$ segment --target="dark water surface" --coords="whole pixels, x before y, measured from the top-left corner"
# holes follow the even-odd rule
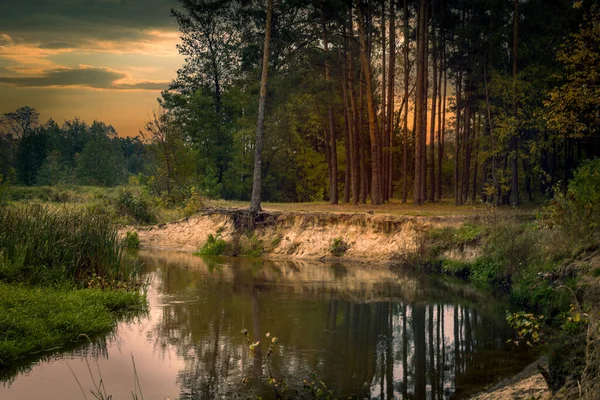
[[[146,251],[139,253],[146,266],[150,284],[148,293],[150,313],[120,324],[113,333],[70,351],[50,355],[14,371],[0,371],[0,399],[93,399],[90,389],[99,384],[101,374],[105,392],[114,399],[131,399],[135,387],[134,361],[144,399],[193,399],[274,397],[272,388],[265,383],[270,372],[275,378],[284,378],[290,390],[299,390],[298,396],[308,393],[301,385],[314,374],[338,395],[353,394],[360,398],[389,399],[395,398],[430,399],[463,398],[520,369],[532,359],[505,341],[513,335],[505,320],[506,304],[462,284],[416,276],[395,276],[385,268],[366,265],[214,258],[204,259],[181,253]],[[242,329],[247,329],[251,340],[263,342],[254,357],[250,356]],[[266,333],[280,338],[272,355],[267,357]]]

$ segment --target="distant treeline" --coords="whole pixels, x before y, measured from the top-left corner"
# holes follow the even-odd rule
[[[114,186],[127,182],[128,176],[138,174],[147,170],[150,160],[146,146],[139,137],[119,137],[113,126],[95,120],[91,125],[79,119],[67,120],[61,126],[52,119],[43,124],[39,124],[39,113],[33,108],[25,106],[13,112],[4,114],[0,142],[0,174],[12,183],[27,185],[43,185],[74,184],[100,186]]]

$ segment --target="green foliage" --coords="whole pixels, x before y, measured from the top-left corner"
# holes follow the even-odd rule
[[[566,196],[560,193],[556,194],[554,201],[549,207],[551,215],[551,222],[561,228],[581,237],[585,237],[589,235],[594,236],[600,226],[600,158],[589,160],[583,163],[574,173],[574,177],[569,183]]]
[[[571,378],[576,380],[580,379],[586,364],[586,352],[587,334],[589,322],[588,310],[583,308],[579,305],[571,305],[570,310],[562,315],[562,323],[558,331],[554,336],[549,344],[549,366],[550,382],[554,392],[564,385],[567,379]]]
[[[257,237],[255,233],[252,232],[247,239],[247,243],[243,252],[244,255],[251,257],[260,257],[264,250],[264,246],[262,241]]]
[[[58,186],[38,186],[32,187],[16,186],[12,186],[7,196],[9,200],[16,202],[39,202],[62,203],[77,203],[83,201],[83,197],[81,188],[76,186],[56,185]]]
[[[1,207],[6,204],[8,200],[10,187],[8,182],[4,180],[4,178],[2,174],[0,174],[0,207]]]
[[[444,259],[441,264],[441,270],[444,274],[457,277],[464,278],[468,278],[471,273],[472,265],[469,263],[460,261]]]
[[[340,257],[344,255],[346,251],[350,248],[349,244],[345,242],[342,238],[333,238],[330,245],[329,250],[331,254],[337,257]]]
[[[0,331],[2,335],[0,342],[0,368],[8,366],[18,360],[43,351],[47,351],[82,339],[81,334],[90,336],[108,331],[114,327],[119,314],[128,311],[142,310],[145,303],[144,296],[137,291],[125,291],[92,289],[74,290],[66,288],[30,287],[18,285],[8,285],[0,281]]]
[[[67,163],[63,161],[63,157],[59,150],[53,150],[46,158],[38,170],[36,183],[40,185],[52,185],[67,184],[73,180],[73,172]]]
[[[270,244],[272,249],[275,249],[281,243],[282,237],[279,233],[278,235],[273,238]]]
[[[594,3],[589,12],[584,18],[584,22],[577,33],[573,34],[562,43],[557,54],[557,59],[565,67],[564,84],[550,91],[550,97],[546,104],[546,117],[553,130],[572,137],[593,136],[599,132],[600,116],[597,111],[600,104],[598,93],[600,89],[600,83],[597,72],[600,68],[600,7]]]
[[[190,190],[190,194],[185,203],[183,209],[183,214],[185,217],[189,217],[197,213],[204,205],[204,201],[202,197],[198,192],[194,186]]]
[[[156,217],[148,200],[142,195],[137,196],[128,190],[120,191],[115,201],[115,205],[118,213],[126,215],[132,218],[135,222],[139,223],[148,224],[156,222]]]
[[[427,231],[427,240],[429,247],[435,247],[445,249],[455,248],[467,244],[475,242],[481,238],[484,232],[483,226],[479,225],[475,225],[469,222],[467,222],[456,228],[450,227],[436,228],[432,228]]]
[[[219,232],[215,235],[209,233],[207,240],[201,248],[194,254],[201,255],[207,255],[216,256],[224,254],[227,248],[227,242],[221,238],[221,233]]]
[[[17,151],[18,169],[20,182],[26,185],[35,185],[38,172],[46,157],[49,138],[44,129],[37,129],[26,133],[25,133],[19,142],[19,146]]]
[[[480,261],[477,269],[481,278],[485,278],[489,281],[503,282],[508,283],[517,275],[527,268],[529,263],[533,262],[539,258],[538,233],[536,229],[536,225],[528,225],[513,219],[504,219],[493,226],[489,228],[489,232],[482,249],[483,257]]]
[[[517,344],[524,342],[530,347],[541,343],[544,335],[543,330],[544,315],[536,315],[523,311],[512,313],[506,311],[506,319],[509,325],[516,331],[517,337],[514,341]]]
[[[84,185],[105,186],[111,187],[122,183],[125,179],[125,164],[123,152],[118,141],[113,140],[106,136],[99,136],[90,140],[85,146],[77,159],[76,165],[75,174],[79,183]]]
[[[128,231],[124,240],[125,242],[125,247],[129,249],[138,249],[140,246],[140,241],[139,236],[137,231]]]
[[[134,280],[137,274],[136,265],[123,259],[123,244],[118,235],[118,230],[105,215],[65,209],[52,211],[47,208],[35,205],[29,206],[8,206],[0,207],[0,251],[2,258],[2,265],[0,269],[0,280],[11,282],[25,282],[30,284],[64,282],[73,282],[83,286],[93,274],[115,281],[125,281]]]
[[[196,153],[184,139],[182,127],[176,123],[175,116],[163,109],[159,109],[146,124],[145,129],[147,137],[150,141],[149,151],[153,159],[152,166],[147,184],[150,192],[154,195],[160,197],[164,204],[170,207],[183,204],[190,192],[190,188],[196,184],[197,176]]]

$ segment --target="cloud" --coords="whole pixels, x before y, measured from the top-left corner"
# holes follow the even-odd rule
[[[0,76],[0,84],[6,84],[19,87],[70,87],[74,86],[101,89],[126,90],[159,90],[164,89],[168,86],[168,82],[148,82],[122,83],[118,82],[128,78],[125,73],[105,68],[83,66],[78,68],[60,68],[48,70],[42,74],[37,76],[28,76],[4,77]]]
[[[46,42],[48,43],[43,43],[38,46],[38,48],[43,49],[55,50],[66,49],[71,49],[79,47],[79,45],[74,43],[62,42]]]
[[[85,0],[73,1],[65,0],[2,0],[2,13],[0,13],[0,34],[7,34],[14,38],[30,43],[46,43],[42,46],[54,43],[68,43],[76,45],[90,40],[127,41],[142,39],[147,36],[145,30],[151,29],[177,31],[176,19],[170,17],[170,9],[178,7],[178,0]]]

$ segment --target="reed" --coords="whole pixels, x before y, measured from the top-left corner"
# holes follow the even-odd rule
[[[125,245],[119,237],[117,228],[105,213],[95,213],[69,208],[52,209],[35,204],[25,205],[0,206],[0,280],[7,282],[23,282],[31,284],[49,283],[49,281],[69,281],[81,284],[96,276],[111,281],[128,281],[136,277],[138,271],[134,263],[125,261],[123,255]]]

